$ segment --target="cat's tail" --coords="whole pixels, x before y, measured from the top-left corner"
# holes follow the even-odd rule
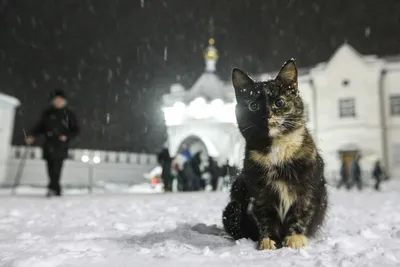
[[[254,241],[258,241],[258,228],[254,220],[244,211],[239,203],[235,201],[230,201],[226,207],[223,212],[223,218],[222,218],[225,231],[235,240],[245,238],[249,238]]]

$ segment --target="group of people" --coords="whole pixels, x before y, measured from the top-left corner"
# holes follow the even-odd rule
[[[357,186],[358,190],[362,190],[363,188],[362,173],[359,161],[361,156],[357,155],[350,165],[349,168],[343,159],[340,172],[340,180],[337,186],[339,190],[342,186],[346,186],[347,189],[351,189],[355,185]],[[371,176],[375,180],[374,187],[375,191],[379,191],[381,182],[388,179],[386,174],[383,169],[379,160],[377,160],[372,171]]]
[[[158,161],[162,168],[162,172],[161,177],[164,184],[164,190],[168,192],[172,191],[173,180],[177,178],[178,191],[204,191],[208,185],[212,191],[216,191],[218,188],[220,178],[223,178],[224,182],[229,183],[230,179],[238,172],[235,166],[230,166],[228,162],[222,166],[219,166],[215,159],[209,155],[204,163],[202,159],[202,152],[196,152],[193,156],[187,144],[183,144],[180,152],[173,158],[170,156],[168,148],[165,146],[158,155]]]

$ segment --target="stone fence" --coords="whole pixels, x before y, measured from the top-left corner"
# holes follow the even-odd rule
[[[135,153],[108,151],[99,151],[76,149],[71,149],[69,153],[69,158],[65,162],[62,177],[62,183],[68,187],[90,187],[103,186],[106,184],[116,184],[131,185],[146,182],[144,175],[158,165],[156,155],[140,153]],[[47,176],[45,163],[42,159],[42,152],[40,147],[31,147],[17,146],[11,148],[11,152],[7,163],[3,164],[7,167],[7,174],[5,180],[0,182],[0,186],[7,187],[11,186],[17,177],[21,176],[20,185],[38,186],[45,186],[47,183]]]

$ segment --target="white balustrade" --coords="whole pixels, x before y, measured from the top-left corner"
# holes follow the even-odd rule
[[[64,185],[78,187],[88,187],[89,173],[92,173],[94,186],[100,185],[105,183],[132,184],[147,182],[143,175],[153,169],[157,164],[157,159],[156,155],[141,153],[135,153],[111,151],[76,149],[69,149],[69,157],[65,162],[64,169],[62,175],[62,181]],[[0,186],[9,186],[13,184],[17,175],[19,169],[23,167],[21,179],[21,185],[45,186],[47,183],[47,174],[44,160],[42,158],[42,149],[38,147],[13,146],[10,151],[7,165],[8,169],[5,181],[0,181]]]

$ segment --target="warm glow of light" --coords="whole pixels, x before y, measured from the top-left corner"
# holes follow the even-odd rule
[[[191,102],[189,106],[189,112],[191,116],[197,119],[200,119],[207,118],[210,111],[210,110],[205,99],[201,97],[198,97]]]
[[[171,107],[164,107],[163,110],[167,126],[179,125],[183,123],[186,118],[199,119],[197,120],[206,119],[214,119],[221,122],[230,123],[236,123],[235,110],[236,103],[224,103],[224,101],[220,99],[215,99],[208,103],[203,97],[198,97],[191,102],[188,106],[181,102],[177,102]]]
[[[176,102],[173,107],[180,110],[184,110],[186,106],[183,102]]]
[[[81,158],[82,162],[86,163],[89,162],[89,156],[87,155],[83,155]]]
[[[219,112],[213,115],[219,120],[219,121],[229,123],[236,123],[235,109],[236,105],[233,103],[226,103],[221,107]]]
[[[185,114],[186,105],[184,103],[180,102],[176,102],[172,107],[167,107],[163,108],[164,115],[166,123],[167,126],[178,125],[180,125],[183,121]]]
[[[216,107],[220,107],[224,105],[224,102],[220,99],[213,99],[215,100],[211,101],[211,105]]]
[[[93,158],[93,162],[96,164],[100,163],[101,160],[99,156],[94,156]]]

